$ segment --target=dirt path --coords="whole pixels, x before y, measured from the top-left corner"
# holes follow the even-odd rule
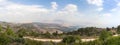
[[[63,40],[61,39],[41,39],[28,37],[22,37],[24,38],[37,41],[50,42],[48,41],[57,42],[61,42]],[[82,39],[81,38],[82,42],[93,41],[97,39]]]
[[[38,41],[49,42],[49,41],[56,42],[61,42],[63,40],[61,39],[42,39],[29,37],[24,37],[22,38],[33,40]],[[94,38],[91,39],[81,39],[82,42],[85,42],[97,40]],[[118,34],[114,35],[112,36],[118,36]]]
[[[22,37],[24,38],[37,41],[41,41],[46,42],[50,41],[55,42],[61,42],[63,40],[61,39],[41,39],[28,37]]]

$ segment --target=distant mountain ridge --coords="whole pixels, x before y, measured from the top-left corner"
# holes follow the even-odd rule
[[[77,29],[76,26],[70,26],[68,27],[67,25],[67,27],[60,24],[48,23],[41,23],[37,22],[29,23],[16,23],[4,22],[0,21],[0,24],[5,28],[8,26],[6,25],[10,25],[11,28],[16,31],[20,29],[20,28],[24,28],[28,30],[32,30],[38,32],[44,32],[42,33],[48,32],[52,33],[58,31],[58,33],[69,32]]]

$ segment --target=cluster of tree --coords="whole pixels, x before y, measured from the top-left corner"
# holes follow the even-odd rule
[[[96,41],[83,42],[82,45],[120,45],[120,41],[118,40],[120,40],[120,36],[116,36],[116,37],[111,35],[110,32],[109,32],[105,30],[103,31],[102,31],[99,37],[99,39],[94,40]]]
[[[117,28],[117,33],[120,34],[120,24]]]
[[[70,35],[74,35],[87,36],[98,36],[100,34],[101,30],[97,30],[99,29],[95,27],[88,27],[84,28],[80,28],[76,31],[69,32],[66,34]]]
[[[63,36],[63,34],[59,34],[57,31],[53,33],[50,33],[48,32],[41,34],[41,37],[46,38],[62,38]]]
[[[0,27],[0,45],[9,45],[15,43],[21,43],[22,45],[23,41],[22,40],[24,39],[20,38],[19,38],[17,34],[15,34],[15,32],[9,27],[11,26],[7,26],[7,27],[4,31],[1,25]]]
[[[115,36],[117,37],[112,36],[110,32],[106,30],[102,30],[100,34],[99,38],[93,41],[83,42],[79,41],[77,44],[75,40],[81,40],[79,36],[79,39],[78,39],[74,36],[67,37],[63,38],[63,42],[62,40],[63,43],[60,44],[67,45],[120,45],[120,41],[118,40],[120,40],[120,36]]]
[[[24,43],[27,45],[120,45],[120,41],[118,40],[120,40],[120,36],[117,36],[115,37],[110,34],[111,33],[105,30],[104,30],[102,31],[101,32],[99,38],[93,41],[83,42],[82,43],[81,39],[79,35],[75,36],[71,35],[72,36],[67,36],[63,38],[62,42],[58,43],[50,42],[44,42],[34,41],[26,39],[27,41]]]
[[[42,34],[31,30],[26,30],[28,29],[21,28],[21,29],[17,31],[18,36],[20,37],[29,36],[38,37]]]
[[[107,28],[109,27],[105,28],[101,28],[91,27],[79,28],[79,29],[75,31],[65,33],[68,35],[80,35],[82,37],[96,37],[100,36],[101,32],[101,31],[105,30],[109,32],[113,35],[114,35],[120,32],[120,26],[116,27],[118,28],[111,27],[113,28]]]
[[[45,37],[50,38],[51,35],[54,36],[58,36],[59,35],[56,31],[55,33],[51,34],[49,32],[44,33],[46,34],[41,34],[33,31],[29,31],[23,28],[19,29],[16,33],[10,26],[6,26],[8,27],[4,29],[3,28],[0,24],[0,45],[47,45],[52,44],[50,45],[54,44],[50,42],[44,42],[36,41],[28,39],[25,39],[22,37],[27,36],[35,36],[33,37],[41,36],[41,35]]]
[[[11,26],[7,26],[6,30],[5,28],[4,30],[0,24],[0,45],[120,45],[120,41],[118,40],[120,40],[120,36],[115,36],[117,37],[112,36],[112,33],[110,32],[111,28],[106,28],[106,30],[103,30],[99,31],[98,28],[94,27],[79,28],[77,31],[70,32],[61,34],[58,34],[57,30],[56,32],[51,34],[48,32],[47,32],[43,34],[32,31],[29,31],[23,28],[20,29],[16,32],[13,31],[10,27]],[[22,38],[25,36],[32,36],[36,37],[51,38],[57,38],[55,37],[60,38],[58,37],[62,36],[64,37],[60,37],[63,38],[62,42],[57,43],[53,42],[43,42],[27,39]],[[81,41],[81,37],[79,36],[98,36],[98,39],[94,40],[95,41],[83,42]],[[116,27],[118,28],[115,28],[118,34],[120,34],[120,26]]]
[[[58,34],[58,32],[57,31],[53,33],[45,32],[47,33],[41,33],[30,30],[29,30],[22,28],[18,30],[17,33],[19,37],[29,36],[42,38],[61,38],[62,36],[62,34]]]

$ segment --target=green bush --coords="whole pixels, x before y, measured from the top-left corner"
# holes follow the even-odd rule
[[[80,43],[81,42],[81,38],[78,36],[66,36],[68,37],[64,37],[62,41],[64,43],[69,43],[67,44],[74,43]]]
[[[110,37],[106,40],[105,45],[120,45],[120,36],[116,37]]]

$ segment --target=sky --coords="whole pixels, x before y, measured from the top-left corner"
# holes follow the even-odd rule
[[[111,27],[115,26],[120,25],[120,0],[0,0],[0,21],[10,22],[21,23],[39,22],[46,23],[55,23],[67,25],[73,25],[88,26],[105,27]]]

